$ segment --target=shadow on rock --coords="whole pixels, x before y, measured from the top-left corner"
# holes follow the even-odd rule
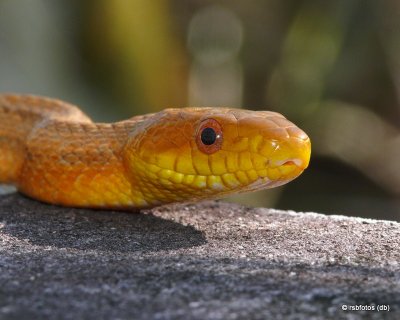
[[[204,235],[193,227],[184,225],[147,214],[128,213],[65,208],[43,204],[23,197],[19,193],[0,197],[0,221],[4,224],[2,232],[23,240],[27,240],[33,244],[43,246],[53,246],[59,248],[71,248],[83,250],[96,250],[126,252],[139,251],[146,252],[184,248],[199,246],[206,243]]]

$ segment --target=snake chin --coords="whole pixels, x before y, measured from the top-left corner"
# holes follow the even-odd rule
[[[292,180],[293,179],[287,180],[270,180],[269,178],[265,177],[264,178],[260,178],[257,180],[244,187],[241,188],[243,189],[238,192],[240,193],[244,193],[256,191],[260,190],[273,188],[284,184]]]

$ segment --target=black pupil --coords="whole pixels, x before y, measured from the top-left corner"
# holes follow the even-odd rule
[[[206,128],[202,131],[201,136],[201,140],[204,145],[211,145],[216,142],[217,136],[217,135],[214,129],[210,128]]]

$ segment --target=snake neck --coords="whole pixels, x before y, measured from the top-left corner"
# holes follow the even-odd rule
[[[95,207],[99,206],[120,207],[132,205],[132,184],[127,178],[126,169],[122,160],[122,152],[133,123],[125,122],[112,124],[79,123],[51,121],[33,129],[26,142],[26,152],[23,165],[16,183],[18,189],[26,194],[44,201],[63,205],[86,206]]]
[[[76,107],[67,103],[53,99],[31,96],[6,94],[0,96],[0,183],[13,184],[23,193],[34,198],[47,202],[69,206],[96,207],[129,207],[141,205],[143,196],[136,191],[130,178],[123,160],[124,146],[133,127],[151,115],[139,116],[121,122],[110,124],[94,123]]]
[[[0,97],[0,183],[15,183],[23,166],[26,156],[27,140],[33,129],[45,122],[58,119],[58,121],[76,121],[82,123],[91,123],[90,119],[76,107],[72,105],[59,100],[28,95],[2,94]]]

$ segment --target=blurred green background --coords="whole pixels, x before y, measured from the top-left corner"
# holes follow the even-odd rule
[[[311,165],[302,176],[286,186],[230,199],[251,205],[396,220],[400,220],[400,3],[396,0],[377,1],[369,0],[302,1],[296,0],[213,1],[199,0],[94,0],[90,1],[14,0],[0,0],[0,91],[33,93],[55,97],[77,104],[97,121],[109,122],[144,113],[157,111],[169,106],[226,106],[273,110],[284,114],[307,132],[314,143]]]

